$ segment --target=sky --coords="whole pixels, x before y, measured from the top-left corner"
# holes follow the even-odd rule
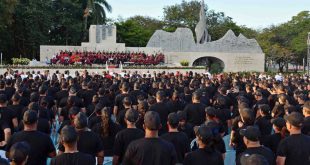
[[[257,29],[261,29],[267,27],[271,25],[275,25],[286,22],[292,18],[292,16],[297,15],[301,11],[310,10],[310,0],[205,0],[205,4],[207,4],[209,8],[218,12],[224,12],[228,16],[232,17],[235,22],[239,25],[245,25],[252,28]],[[113,9],[112,13],[108,13],[107,16],[110,18],[116,19],[120,17],[125,18],[137,15],[148,16],[159,19],[163,18],[163,8],[170,5],[179,4],[183,1],[181,0],[106,0],[111,5]]]

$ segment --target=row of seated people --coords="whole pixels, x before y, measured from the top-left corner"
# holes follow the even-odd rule
[[[77,51],[73,52],[67,51],[62,51],[53,56],[51,60],[51,64],[71,65],[76,64],[88,65],[97,64],[105,64],[107,63],[117,65],[121,63],[123,64],[126,63],[134,65],[157,65],[163,63],[164,63],[164,55],[161,53],[149,55],[144,53],[133,52],[129,53],[121,52],[86,52],[88,51],[83,52]]]

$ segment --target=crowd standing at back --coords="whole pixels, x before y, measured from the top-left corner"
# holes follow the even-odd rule
[[[13,73],[7,72],[0,76],[0,148],[6,151],[6,156],[11,164],[43,165],[47,163],[47,158],[52,158],[51,164],[56,165],[103,164],[105,157],[113,157],[113,165],[172,165],[176,164],[193,165],[223,165],[226,155],[226,147],[223,139],[224,135],[230,137],[229,144],[236,152],[235,164],[240,165],[296,165],[310,165],[310,78],[306,76],[296,75],[283,76],[282,80],[255,74],[241,75],[237,73],[216,75],[210,77],[206,74],[201,74],[190,72],[184,74],[176,73],[153,73],[139,74],[135,72],[112,76],[106,72],[99,74],[91,74],[86,70],[82,73],[76,72],[74,77],[57,72],[53,74],[46,71],[42,74],[28,73],[22,75],[17,71]],[[58,134],[58,139],[53,142],[49,135]],[[2,158],[0,162],[7,162]]]

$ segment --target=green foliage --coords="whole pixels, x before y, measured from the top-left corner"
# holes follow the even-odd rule
[[[115,23],[117,27],[117,42],[122,43],[126,43],[126,46],[135,47],[145,47],[150,38],[157,29],[161,29],[163,28],[163,24],[162,22],[155,19],[148,17],[137,16],[130,18],[125,21],[122,21]]]
[[[187,60],[184,60],[180,61],[181,66],[189,66],[189,62]]]
[[[111,7],[106,0],[26,0],[0,0],[0,51],[4,53],[4,58],[9,59],[8,53],[15,58],[21,55],[28,58],[39,58],[40,45],[80,45],[81,42],[87,40],[88,30],[86,34],[85,29],[88,29],[89,25],[95,22],[101,23],[105,22],[105,10],[111,11]],[[85,25],[84,15],[85,10],[90,3],[94,8],[87,18],[89,20]]]
[[[11,59],[14,66],[15,65],[28,65],[30,63],[30,59],[26,58],[13,58]]]
[[[223,67],[218,63],[212,63],[210,67],[210,73],[213,74],[217,74],[222,72],[223,71]]]
[[[281,24],[277,26],[272,26],[263,30],[258,36],[257,39],[267,57],[268,60],[271,60],[277,63],[279,67],[279,71],[283,72],[284,67],[289,63],[297,63],[302,64],[302,59],[306,56],[307,52],[307,43],[306,45],[307,38],[307,34],[310,30],[310,15],[309,11],[302,11],[295,16],[289,21],[285,23]]]

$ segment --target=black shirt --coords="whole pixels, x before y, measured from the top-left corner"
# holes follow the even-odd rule
[[[184,158],[186,153],[190,152],[190,143],[189,139],[185,133],[181,132],[169,132],[161,136],[161,138],[173,144],[176,150],[177,158],[177,163],[183,163]]]
[[[310,116],[307,117],[306,118],[305,116],[303,125],[302,129],[302,133],[306,135],[310,136]]]
[[[206,106],[204,104],[200,103],[192,103],[194,104],[189,104],[184,108],[184,112],[186,113],[187,118],[187,122],[188,122],[196,126],[198,126],[202,124],[205,120],[205,110]]]
[[[162,102],[160,102],[155,104],[154,104],[150,107],[150,111],[153,111],[158,112],[159,115],[161,120],[162,128],[159,132],[160,135],[167,132],[167,118],[170,111],[170,110],[166,103]]]
[[[25,107],[23,105],[19,104],[15,105],[9,105],[8,108],[12,110],[17,118],[18,121],[21,121],[23,117],[23,111]]]
[[[95,161],[96,154],[102,151],[103,151],[103,146],[100,137],[95,133],[91,131],[79,131],[78,134],[78,138],[77,147],[78,151],[88,154],[90,154],[93,158]],[[64,145],[60,144],[58,149],[63,152],[65,151]]]
[[[281,133],[276,133],[265,137],[264,140],[263,142],[262,140],[262,144],[267,147],[270,148],[276,155],[277,151],[278,145],[282,139],[281,137]]]
[[[273,152],[268,148],[263,146],[259,146],[261,147],[256,147],[248,148],[243,152],[239,155],[236,163],[238,165],[240,165],[240,159],[242,156],[243,155],[248,155],[257,154],[261,155],[266,158],[267,162],[268,160],[269,165],[275,165],[276,161],[275,163],[275,156]]]
[[[6,148],[7,153],[10,149],[13,144],[24,141],[28,143],[30,145],[31,149],[27,163],[27,165],[45,165],[47,160],[48,154],[56,151],[55,150],[55,149],[52,141],[48,135],[40,132],[38,131],[23,131],[13,134],[11,137],[8,141]]]
[[[140,139],[144,137],[144,133],[142,130],[134,128],[127,128],[117,133],[117,134],[115,138],[114,147],[114,155],[119,156],[119,163],[121,163],[123,159],[123,157],[129,144],[133,141],[139,139]]]
[[[95,165],[96,161],[93,159],[91,155],[79,152],[75,152],[77,153],[64,153],[60,155],[57,156],[51,160],[51,165]]]
[[[285,165],[309,165],[310,163],[310,158],[309,160],[310,152],[310,137],[302,134],[294,134],[296,135],[291,135],[281,141],[278,147],[277,154],[277,156],[284,157],[286,157],[285,161]]]
[[[108,136],[103,136],[103,134],[104,132],[102,123],[98,123],[92,128],[92,132],[93,131],[98,134],[101,139],[101,140],[103,144],[104,152],[105,156],[112,156],[113,154],[113,148],[116,134],[121,130],[121,127],[117,124],[111,121],[109,121],[108,134]]]
[[[267,116],[261,116],[257,118],[255,122],[255,125],[258,126],[259,129],[261,133],[261,137],[262,135],[263,137],[267,135],[270,135],[272,130],[272,125],[270,121],[271,119],[271,117]]]
[[[222,154],[212,149],[199,149],[190,153],[185,157],[183,165],[204,165],[208,164],[213,165],[224,165],[224,163],[223,159]]]
[[[7,107],[1,107],[0,110],[0,120],[2,120],[6,122],[9,126],[12,129],[10,130],[14,130],[14,128],[12,120],[14,118],[16,118],[16,116],[15,112],[11,109],[10,109]]]
[[[159,138],[144,138],[131,142],[133,143],[130,143],[125,154],[124,160],[123,161],[123,165],[133,165],[131,164],[138,165],[175,165],[177,160],[176,153],[174,146],[170,143],[166,141]]]
[[[189,123],[185,123],[185,125],[181,126],[183,125],[179,125],[178,130],[179,131],[181,131],[185,133],[190,140],[193,140],[195,137],[193,129],[193,125]]]

